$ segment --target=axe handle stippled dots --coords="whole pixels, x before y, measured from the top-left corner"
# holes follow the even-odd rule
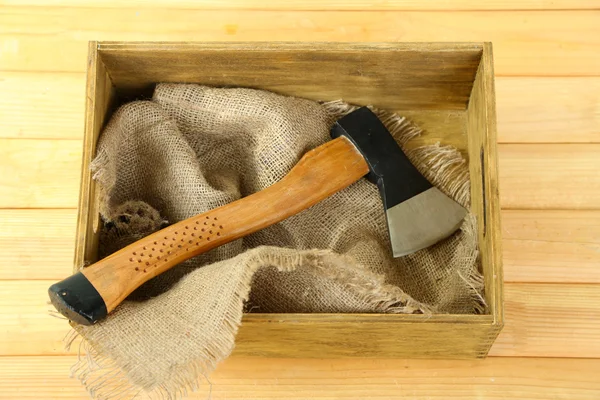
[[[351,141],[344,137],[339,137],[306,153],[282,180],[264,190],[223,206],[164,228],[120,250],[75,274],[51,286],[49,290],[51,301],[58,311],[76,323],[90,325],[102,319],[119,305],[128,295],[145,282],[190,258],[279,222],[306,209],[357,181],[370,171],[364,158]]]

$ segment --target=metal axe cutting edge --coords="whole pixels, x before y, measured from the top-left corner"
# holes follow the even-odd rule
[[[391,245],[395,258],[423,249],[447,237],[457,230],[466,214],[466,210],[434,187],[411,163],[382,123],[368,108],[362,107],[337,121],[332,128],[332,140],[306,153],[282,180],[264,190],[228,204],[169,226],[126,247],[50,287],[49,294],[52,303],[60,313],[76,323],[91,325],[104,318],[141,284],[190,258],[279,222],[310,207],[327,197],[347,187],[365,176],[378,186],[386,213]]]

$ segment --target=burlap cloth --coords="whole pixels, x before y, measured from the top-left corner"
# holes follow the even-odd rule
[[[84,353],[72,370],[95,398],[110,399],[139,397],[174,398],[200,386],[206,376],[231,352],[243,312],[284,313],[472,313],[483,311],[482,280],[479,271],[475,218],[468,214],[460,230],[447,240],[412,255],[397,259],[392,258],[382,205],[376,186],[363,179],[311,208],[276,225],[191,259],[143,285],[105,320],[91,327],[75,325],[69,342],[81,335]],[[306,151],[330,140],[329,131],[333,121],[354,108],[340,101],[321,103],[256,90],[215,88],[182,84],[158,84],[151,101],[138,101],[123,105],[113,115],[101,136],[93,165],[94,177],[101,189],[101,212],[104,222],[99,251],[101,258],[153,231],[266,188],[283,177]],[[406,151],[415,165],[439,188],[467,207],[469,200],[468,166],[456,149],[437,145]],[[420,131],[402,117],[374,109],[402,146]]]

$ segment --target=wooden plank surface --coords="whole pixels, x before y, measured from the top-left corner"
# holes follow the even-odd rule
[[[76,209],[9,209],[0,209],[0,265],[6,267],[0,269],[0,280],[5,279],[11,280],[20,279],[50,279],[59,280],[69,275],[72,271],[74,252],[76,213]]]
[[[285,1],[275,0],[230,0],[226,1],[218,0],[130,0],[125,3],[118,0],[107,0],[100,2],[96,0],[0,0],[0,5],[55,6],[67,7],[71,6],[135,8],[162,8],[167,7],[174,8],[212,10],[220,10],[224,9],[237,10],[313,10],[317,11],[328,10],[380,10],[384,11],[405,10],[436,10],[440,11],[453,10],[557,10],[596,9],[600,8],[600,0],[499,0],[487,1],[467,0],[447,1],[449,0],[433,1],[405,0],[289,0]]]
[[[506,283],[505,288],[505,326],[489,354],[496,356],[564,357],[600,358],[600,285],[586,284],[532,284]],[[54,308],[49,304],[46,291],[53,281],[23,280],[0,281],[0,356],[13,355],[40,355],[67,354],[61,341],[70,329],[65,319],[50,317],[50,311]],[[70,354],[77,354],[77,347],[71,349]],[[566,341],[569,345],[563,346]]]
[[[505,326],[490,352],[490,356],[530,356],[600,358],[600,320],[600,286],[583,284],[562,284],[505,284]]]
[[[233,357],[225,361],[210,378],[211,386],[205,382],[198,392],[187,398],[192,399],[222,399],[314,399],[323,400],[346,399],[362,400],[375,399],[492,399],[547,399],[595,400],[600,389],[600,360],[581,359],[521,358],[510,359],[496,358],[468,361],[388,360],[376,359],[344,360],[270,359]],[[0,357],[0,399],[82,399],[89,398],[76,379],[68,377],[70,368],[76,361],[76,356],[59,356],[55,357]]]
[[[519,209],[598,209],[600,205],[598,201],[600,197],[600,145],[596,144],[504,144],[499,146],[499,157],[500,191],[502,208]]]
[[[1,292],[0,297],[0,355],[36,355],[65,354],[63,339],[70,329],[66,320],[63,316],[56,317],[47,295],[47,289],[54,282],[48,281],[25,280],[21,281],[0,281]]]
[[[85,94],[85,74],[81,73],[70,74],[50,73],[34,73],[0,72],[0,138],[21,138],[82,139],[83,133]]]
[[[72,208],[76,206],[78,195],[79,186],[82,144],[81,140],[46,140],[14,139],[0,139],[0,204],[0,208]]]
[[[502,215],[502,224],[504,279],[508,282],[543,282],[600,283],[600,211],[574,210],[503,210]]]
[[[508,143],[566,143],[596,143],[600,142],[600,77],[502,77],[496,79],[497,111],[499,142]]]
[[[205,41],[268,41],[274,39],[272,32],[277,32],[276,40],[281,41],[433,41],[491,41],[494,45],[495,72],[499,75],[596,76],[600,67],[600,25],[598,21],[600,11],[476,11],[454,12],[450,18],[446,12],[318,11],[217,11],[190,9],[121,9],[74,7],[70,8],[50,7],[25,7],[11,6],[0,8],[0,48],[3,54],[0,70],[21,71],[59,71],[82,72],[85,67],[88,40]],[[39,46],[40,36],[44,36],[44,46]]]

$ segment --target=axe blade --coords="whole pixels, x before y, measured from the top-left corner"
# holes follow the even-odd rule
[[[430,246],[448,237],[458,229],[466,215],[466,210],[435,187],[431,188],[409,199],[386,210],[390,241],[394,257],[404,256]]]
[[[366,107],[362,107],[337,121],[332,128],[331,137],[344,136],[351,140],[364,157],[370,169],[367,178],[378,186],[386,213],[390,239],[394,257],[400,257],[428,247],[449,236],[459,228],[467,210],[433,186],[417,169],[410,161],[388,130],[375,114]]]

